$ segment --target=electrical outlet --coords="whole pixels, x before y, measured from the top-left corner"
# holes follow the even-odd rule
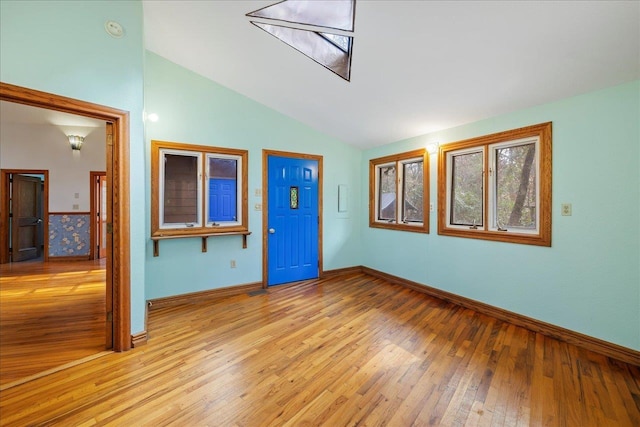
[[[572,214],[572,205],[569,203],[565,203],[561,204],[561,215],[564,216],[571,216]]]
[[[230,263],[230,268],[236,268],[236,260],[231,260]]]
[[[79,205],[77,204],[73,204],[72,207],[73,210],[79,210]]]
[[[430,212],[433,212],[434,210],[434,204],[432,203],[430,203]]]
[[[77,199],[79,198],[79,193],[74,193],[74,198]]]

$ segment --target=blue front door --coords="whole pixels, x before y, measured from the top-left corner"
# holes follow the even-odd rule
[[[209,222],[224,221],[236,221],[236,201],[237,179],[227,179],[211,178],[209,181]]]
[[[268,286],[318,277],[318,224],[319,220],[318,201],[318,161],[311,159],[271,156],[268,156],[268,255]]]

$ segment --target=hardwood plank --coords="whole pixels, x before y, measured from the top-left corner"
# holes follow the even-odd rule
[[[8,384],[98,353],[105,350],[105,271],[104,260],[47,263],[36,261],[0,264],[0,386],[4,387]]]
[[[124,353],[113,353],[3,391],[0,397],[0,425],[218,425],[222,426],[347,425],[479,425],[506,426],[525,425],[636,426],[640,417],[640,368],[575,346],[362,273],[352,272],[270,289],[261,295],[235,295],[220,299],[161,307],[149,312],[148,344]]]

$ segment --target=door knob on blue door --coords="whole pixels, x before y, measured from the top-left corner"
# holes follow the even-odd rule
[[[275,229],[273,228],[271,228],[268,230],[270,234],[275,234]]]

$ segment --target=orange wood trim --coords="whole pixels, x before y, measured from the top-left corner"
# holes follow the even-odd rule
[[[262,170],[262,226],[263,246],[262,250],[263,256],[263,287],[266,289],[268,285],[268,205],[268,156],[285,157],[316,160],[318,163],[318,214],[319,218],[318,229],[318,274],[321,275],[323,271],[323,156],[318,155],[263,149]]]
[[[186,234],[168,235],[152,236],[151,239],[153,242],[153,257],[159,257],[159,241],[162,240],[177,239],[193,237],[199,237],[202,239],[201,252],[207,252],[207,237],[213,237],[237,235],[242,235],[242,249],[247,249],[247,236],[252,233],[248,231],[234,231],[230,232],[220,232],[204,234],[200,233]]]
[[[268,206],[268,155],[263,148],[262,163],[262,274],[263,288],[267,290],[268,284]]]
[[[110,190],[113,212],[111,220],[113,225],[113,241],[112,250],[107,255],[107,270],[113,279],[112,294],[106,297],[113,297],[113,349],[117,351],[128,350],[131,345],[130,306],[130,249],[129,190],[129,113],[122,110],[0,82],[0,100],[12,102],[89,117],[112,123],[114,131],[112,137],[113,157],[107,166],[112,166],[107,172],[107,185]]]
[[[177,295],[148,300],[148,308],[150,311],[162,308],[185,304],[190,304],[244,294],[253,291],[262,290],[262,282],[256,282],[247,284],[220,288]]]
[[[96,179],[102,176],[106,176],[106,172],[98,171],[90,171],[90,242],[90,259],[98,259],[100,255],[96,253],[97,241],[96,236],[97,232],[96,225],[96,219],[97,213],[96,206],[98,194],[97,196],[96,191]]]
[[[131,337],[131,346],[132,348],[136,348],[141,346],[147,344],[148,340],[148,336],[147,331],[143,331],[136,334],[132,334]]]
[[[91,259],[90,255],[82,255],[78,256],[49,256],[49,262],[59,262],[78,261],[86,261]]]
[[[90,210],[89,214],[90,218],[89,222],[90,244],[90,259],[96,259],[96,227],[95,222],[97,213],[96,206],[96,182],[95,184],[96,176],[94,171],[90,171],[90,186],[89,184],[90,192]]]
[[[419,149],[417,150],[395,154],[369,160],[369,227],[374,228],[390,229],[404,231],[424,233],[428,234],[430,230],[430,158],[427,149]],[[376,195],[375,191],[376,183],[376,175],[375,171],[377,165],[400,161],[419,157],[423,157],[423,226],[411,225],[396,221],[396,223],[383,223],[376,221]],[[396,178],[399,179],[399,175],[396,171]]]
[[[248,170],[249,166],[247,150],[172,142],[151,140],[151,233],[152,237],[173,235],[180,236],[189,236],[193,235],[208,236],[218,233],[239,232],[247,232],[249,228],[248,217]],[[237,226],[216,228],[204,226],[186,229],[160,229],[159,206],[160,202],[159,187],[159,180],[160,174],[159,165],[160,149],[169,149],[203,153],[204,155],[202,161],[206,163],[206,154],[227,154],[241,157],[242,166],[242,223]],[[203,201],[206,188],[203,184],[201,197]],[[204,224],[204,210],[202,214]]]
[[[127,112],[113,122],[114,133],[113,138],[113,159],[111,163],[112,167],[112,180],[107,174],[107,188],[112,187],[112,205],[113,252],[112,265],[113,293],[114,349],[122,351],[130,349],[131,324],[130,277],[130,234],[129,187],[130,183],[129,170],[129,131],[130,127],[129,120],[129,113]]]
[[[201,227],[186,229],[164,229],[158,230],[150,236],[154,240],[159,240],[175,238],[196,237],[211,237],[219,235],[231,235],[252,234],[245,227],[239,226],[231,226],[227,227]]]
[[[386,273],[366,267],[362,267],[362,272],[389,282],[397,284],[445,301],[458,305],[541,334],[560,340],[615,359],[638,366],[640,366],[640,351],[635,350],[548,323],[481,302],[428,286]]]
[[[9,190],[9,173],[5,173],[3,169],[0,174],[0,253],[0,264],[9,263],[9,196],[8,198]],[[47,247],[44,252],[48,252]]]
[[[321,278],[326,278],[343,275],[363,273],[363,266],[355,266],[353,267],[348,267],[330,270],[321,272]]]
[[[539,124],[478,137],[442,145],[439,148],[438,179],[438,234],[447,236],[460,237],[551,247],[552,213],[552,121]],[[540,196],[539,205],[540,215],[539,234],[509,233],[488,230],[488,220],[487,216],[488,202],[488,192],[484,190],[484,227],[475,230],[447,227],[446,215],[447,185],[447,153],[459,149],[475,147],[482,147],[485,151],[485,171],[487,170],[488,158],[486,151],[489,145],[538,135],[540,139]],[[488,174],[484,173],[484,189],[488,188]]]

